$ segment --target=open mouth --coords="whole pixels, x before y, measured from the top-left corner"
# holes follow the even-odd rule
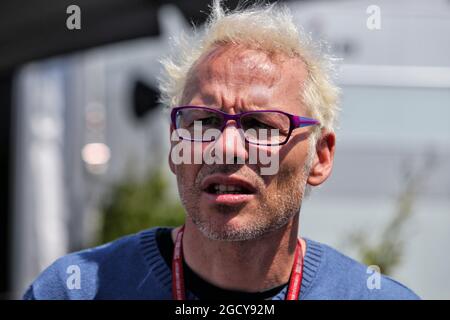
[[[202,182],[201,188],[207,198],[214,203],[232,204],[250,200],[257,194],[257,188],[252,183],[243,178],[236,176],[230,176],[222,174],[213,174],[213,175],[206,177]]]
[[[221,194],[252,194],[255,192],[253,192],[244,186],[236,185],[231,185],[215,183],[211,183],[205,190],[207,193],[212,194],[220,195]]]
[[[203,195],[202,199],[208,203],[214,205],[225,205],[230,206],[241,205],[254,199],[257,190],[249,183],[238,178],[231,178],[227,176],[214,176],[206,178],[203,184]]]

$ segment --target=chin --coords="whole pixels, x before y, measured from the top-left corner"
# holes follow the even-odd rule
[[[193,219],[194,223],[204,236],[212,240],[225,241],[241,241],[252,240],[264,234],[265,228],[260,224],[255,224],[252,218],[241,213],[237,214],[236,212],[225,215],[223,213],[213,212],[208,212],[206,219]]]

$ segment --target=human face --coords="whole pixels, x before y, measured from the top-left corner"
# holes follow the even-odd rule
[[[216,152],[231,153],[237,158],[244,160],[244,164],[200,164],[174,164],[169,160],[172,171],[176,174],[180,196],[188,215],[203,234],[211,239],[234,241],[254,239],[285,225],[299,212],[306,182],[310,159],[308,155],[310,128],[300,128],[294,132],[287,143],[281,146],[269,147],[271,153],[278,153],[279,169],[277,173],[269,176],[261,175],[260,164],[248,164],[249,146],[244,143],[241,148],[235,145],[236,137],[240,139],[234,122],[230,121],[218,140],[202,144],[202,148],[208,148],[213,142]],[[184,91],[182,103],[188,105],[206,106],[219,109],[226,113],[233,114],[252,110],[271,109],[275,108],[294,115],[309,116],[301,98],[300,89],[306,78],[307,72],[303,62],[298,58],[289,58],[280,54],[269,57],[266,53],[253,49],[230,45],[215,48],[199,59],[190,72],[189,79]]]

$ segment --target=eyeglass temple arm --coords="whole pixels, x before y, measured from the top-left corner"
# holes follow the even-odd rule
[[[294,126],[297,128],[320,124],[321,123],[317,120],[310,118],[297,116],[293,118],[294,122]]]

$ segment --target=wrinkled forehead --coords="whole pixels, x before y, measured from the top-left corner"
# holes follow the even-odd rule
[[[203,79],[208,80],[230,80],[231,75],[239,75],[242,80],[247,82],[260,81],[266,84],[272,84],[281,79],[281,57],[275,57],[259,50],[247,48],[240,46],[227,45],[214,48],[200,58],[193,68],[195,73],[202,75]]]
[[[229,88],[244,86],[262,86],[268,88],[276,87],[297,92],[299,87],[306,77],[306,69],[302,60],[297,57],[289,57],[282,53],[270,53],[260,50],[240,45],[223,45],[214,47],[198,59],[189,72],[185,89],[184,95],[185,99],[195,91],[201,91],[212,84],[219,83],[224,83]]]

